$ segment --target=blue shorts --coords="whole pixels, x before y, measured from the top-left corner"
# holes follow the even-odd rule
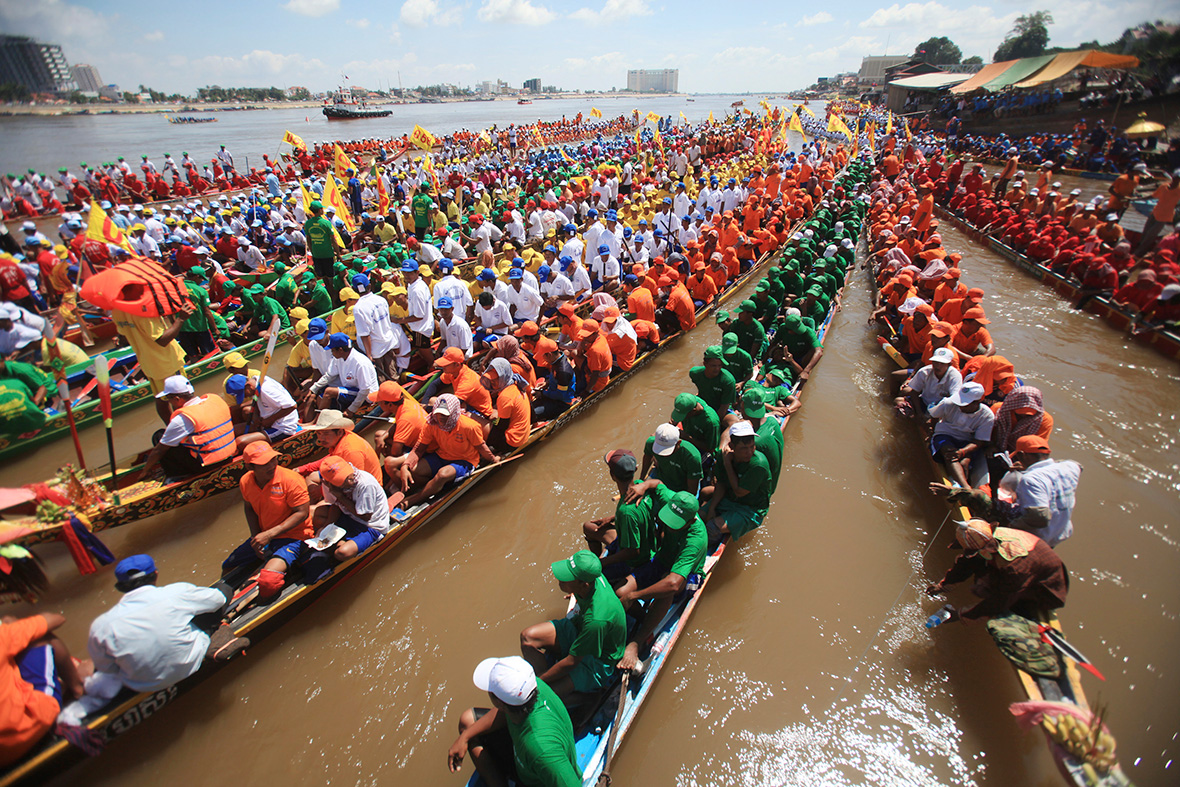
[[[437,475],[442,468],[449,465],[454,468],[456,473],[455,480],[460,480],[471,474],[473,467],[471,463],[461,460],[449,462],[445,460],[435,453],[427,453],[423,458],[433,474]]]
[[[372,528],[346,514],[342,513],[335,523],[338,527],[344,528],[346,534],[344,538],[353,542],[357,546],[358,554],[367,550],[381,539],[381,534]]]
[[[56,669],[53,650],[50,645],[42,645],[27,649],[23,656],[19,657],[18,664],[21,678],[28,683],[33,686],[34,690],[45,694],[55,699],[60,706],[63,702],[63,691],[61,681]]]
[[[345,410],[355,401],[358,391],[343,387],[337,387],[338,394],[336,398],[336,402],[340,410]]]
[[[621,579],[624,579],[629,576],[635,567],[625,561],[620,561],[609,564],[603,568],[603,576],[610,582]],[[606,546],[604,557],[618,553],[620,539],[616,537],[616,539]]]
[[[936,434],[931,439],[930,446],[932,454],[935,458],[941,458],[943,452],[961,449],[969,445],[971,441],[957,438],[947,434]]]
[[[260,560],[257,554],[251,546],[251,539],[247,539],[240,545],[223,561],[222,566],[223,572],[234,568],[256,562]],[[293,543],[302,544],[301,540],[288,538],[275,538],[266,546],[264,559],[272,557],[283,557],[278,553]],[[283,558],[289,565],[294,561]]]
[[[646,563],[638,566],[629,574],[636,578],[636,590],[642,590],[654,584],[664,578],[670,571],[653,558]]]
[[[263,427],[262,431],[272,441],[283,439],[285,437],[292,436],[302,431],[302,425],[297,425],[296,431],[290,435],[277,429],[269,427]],[[352,398],[355,399],[355,394]]]

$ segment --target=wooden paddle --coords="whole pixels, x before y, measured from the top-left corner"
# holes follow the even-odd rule
[[[121,504],[117,483],[117,466],[113,443],[113,419],[109,378],[109,368],[103,355],[95,359],[95,371],[94,380],[97,385],[100,399],[100,404],[106,433],[108,453],[111,471],[111,488],[113,501],[116,506]]]
[[[270,364],[280,331],[281,323],[279,316],[273,317],[269,327],[269,337],[262,367],[259,376],[258,384],[249,404],[254,405],[265,379]]]
[[[608,787],[612,782],[610,771],[611,764],[615,750],[617,736],[623,714],[629,686],[630,670],[626,670],[622,677],[618,705],[614,720],[608,740],[608,745],[603,767],[597,781],[597,787]]]

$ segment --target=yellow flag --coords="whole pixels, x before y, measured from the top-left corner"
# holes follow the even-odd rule
[[[423,167],[429,177],[434,190],[436,193],[441,191],[435,170],[429,152],[423,156]]]
[[[654,123],[658,125],[661,120],[661,116],[649,111],[645,117],[645,119]]]
[[[885,132],[887,135],[892,133],[893,127],[893,117],[892,112],[887,112],[887,122]]]
[[[905,133],[907,141],[911,141],[912,137],[908,119],[903,118],[900,122]]]
[[[301,182],[300,186],[305,214],[310,218],[312,214],[310,205],[316,198]],[[333,224],[333,233],[337,239],[341,246],[343,246],[343,239]]]
[[[850,141],[854,138],[851,131],[848,127],[836,114],[832,114],[829,119],[827,130],[830,132],[836,132],[845,135]]]
[[[870,121],[867,125],[868,146],[871,152],[875,153],[875,140],[876,126],[875,122]]]
[[[805,133],[799,117],[797,113],[793,113],[788,124],[788,129],[797,132],[803,139],[805,145],[809,141]]]
[[[379,215],[387,215],[389,212],[391,201],[383,178],[379,175],[376,180],[377,184],[378,201],[377,207]]]
[[[347,181],[349,177],[347,173],[350,169],[356,174],[357,168],[338,144],[334,144],[334,171],[337,177]]]
[[[118,225],[111,220],[96,201],[92,200],[86,236],[92,240],[117,246],[123,248],[131,254],[132,250],[129,241]]]
[[[767,100],[764,99],[760,101],[760,105],[765,111],[769,115],[771,111],[771,108]]]
[[[805,105],[799,105],[798,109],[803,111],[813,118],[815,117],[815,115],[810,108]]]
[[[537,126],[533,126],[531,129],[532,134],[538,145],[543,147],[548,144],[544,137]]]
[[[284,132],[283,142],[287,143],[300,150],[306,151],[306,145],[302,139],[288,130]]]
[[[422,150],[431,150],[437,143],[437,139],[429,132],[416,124],[410,136],[410,142]]]
[[[337,217],[342,220],[347,231],[351,234],[356,232],[356,225],[346,202],[343,198],[336,183],[335,178],[330,175],[325,178],[325,186],[322,201],[325,205],[335,208]]]
[[[653,130],[654,140],[658,146],[662,155],[664,151],[662,136],[659,131],[658,127]]]
[[[714,116],[712,111],[710,111],[708,118],[708,123],[711,125],[715,123]]]
[[[603,115],[601,111],[596,108],[592,107],[590,110],[590,115],[595,118],[601,119]]]

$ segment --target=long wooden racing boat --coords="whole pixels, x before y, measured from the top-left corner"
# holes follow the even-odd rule
[[[264,605],[254,603],[255,586],[250,580],[258,566],[242,567],[226,579],[241,589],[227,607],[225,619],[237,635],[247,637],[254,644],[340,583],[394,551],[411,534],[436,518],[459,498],[503,464],[520,456],[592,407],[595,403],[649,363],[686,333],[679,331],[663,338],[656,347],[638,357],[631,368],[612,377],[605,388],[586,397],[552,420],[536,424],[523,445],[506,455],[501,463],[482,467],[448,490],[392,520],[390,530],[383,539],[366,551],[336,566],[331,573],[313,584],[304,584],[293,575],[292,580],[275,599]],[[155,692],[122,692],[105,708],[86,718],[83,724],[91,737],[101,745],[119,737],[216,672],[222,665],[207,660],[196,673],[175,685]],[[56,734],[51,736],[0,776],[0,787],[39,784],[85,757],[82,750]],[[696,312],[698,323],[749,282],[782,249],[776,249],[765,254],[731,284],[722,295]]]
[[[1114,181],[1119,177],[1119,173],[1091,171],[1053,165],[1052,171],[1055,176],[1062,175],[1102,181]],[[1006,162],[1002,160],[990,157],[981,157],[968,154],[965,157],[969,163],[984,163],[990,166],[1003,167]],[[1039,167],[1039,164],[1028,163],[1026,167]]]
[[[1089,717],[1091,711],[1081,681],[1077,663],[1058,651],[1061,674],[1056,680],[1030,674],[1005,657],[1015,672],[1028,703],[1052,702],[1061,704],[1063,712],[1076,717]],[[1106,772],[1099,771],[1070,754],[1050,733],[1045,727],[1041,727],[1052,756],[1066,782],[1077,787],[1128,787],[1131,783],[1117,762]],[[944,467],[932,457],[929,451],[923,451],[936,480],[941,483],[950,483]],[[898,350],[882,337],[881,346],[886,355],[900,368],[907,368],[907,363]],[[1061,624],[1055,612],[1043,613],[1039,622],[1061,633]],[[971,520],[972,514],[965,506],[949,504],[952,510],[949,514],[961,521]],[[919,422],[918,427],[925,444],[929,443],[931,433]],[[870,275],[869,279],[875,291],[875,277]]]
[[[583,787],[593,787],[614,753],[608,747],[613,732],[616,752],[623,742],[680,637],[687,627],[689,620],[729,542],[728,535],[707,558],[701,586],[694,592],[685,594],[675,601],[647,643],[642,643],[641,654],[647,651],[643,671],[637,682],[630,685],[618,720],[618,730],[614,730],[621,686],[616,684],[598,704],[596,710],[574,733],[578,765],[583,774]],[[835,312],[833,307],[816,332],[823,343]],[[486,783],[476,772],[469,781],[467,787],[485,787]],[[785,428],[791,416],[780,419],[780,428]],[[797,383],[792,391],[799,391]]]
[[[973,240],[988,247],[1019,268],[1048,286],[1067,299],[1077,301],[1081,295],[1079,285],[1041,263],[1035,262],[1022,253],[976,227],[957,214],[936,204],[936,214],[942,219],[949,221]],[[1164,328],[1137,333],[1132,330],[1137,325],[1137,314],[1116,303],[1106,296],[1095,296],[1084,305],[1084,311],[1097,315],[1117,330],[1128,333],[1129,337],[1138,343],[1149,346],[1169,358],[1180,359],[1180,333]]]

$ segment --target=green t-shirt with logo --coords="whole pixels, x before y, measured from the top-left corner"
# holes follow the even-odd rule
[[[696,495],[703,474],[701,454],[694,445],[682,439],[672,453],[666,456],[655,456],[653,451],[654,435],[646,440],[644,451],[645,461],[649,456],[654,458],[657,477],[673,492],[685,491]]]

